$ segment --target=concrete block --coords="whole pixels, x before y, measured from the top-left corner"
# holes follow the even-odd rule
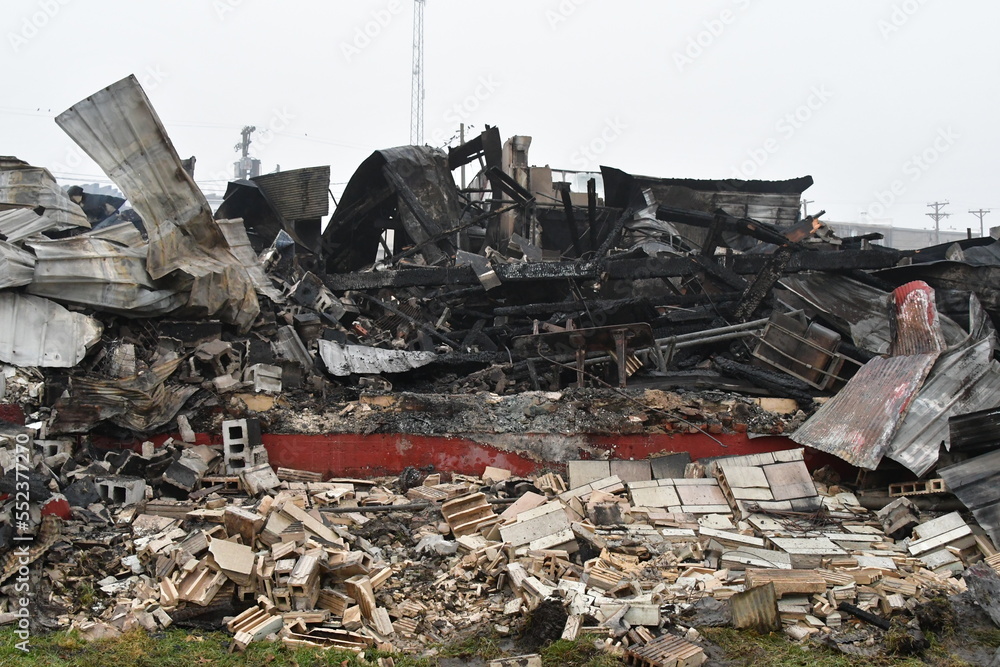
[[[135,504],[145,499],[146,482],[142,478],[114,476],[96,479],[96,487],[102,501],[106,503],[125,506]]]
[[[569,485],[571,489],[577,488],[612,475],[610,461],[568,461],[568,467]]]

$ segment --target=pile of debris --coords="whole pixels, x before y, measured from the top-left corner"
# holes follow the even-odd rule
[[[270,468],[256,422],[238,419],[224,423],[223,446],[176,443],[143,452],[107,452],[101,461],[46,440],[35,443],[32,489],[64,488],[67,507],[48,507],[30,559],[39,561],[33,619],[43,628],[76,628],[87,638],[113,636],[140,626],[152,631],[173,625],[230,630],[235,648],[270,638],[291,646],[421,652],[485,626],[504,635],[517,633],[531,614],[542,614],[566,640],[593,634],[603,637],[605,649],[651,664],[699,664],[706,659],[696,626],[717,625],[784,631],[796,641],[815,636],[846,651],[874,653],[872,636],[889,628],[892,616],[911,617],[934,598],[967,590],[968,568],[981,560],[1000,568],[1000,558],[988,536],[954,512],[924,521],[910,499],[901,498],[874,515],[843,487],[813,483],[800,449],[692,463],[686,454],[628,461],[571,461],[567,480],[553,471],[528,479],[488,466],[479,478],[409,469],[393,480],[327,479],[306,471]],[[1,585],[25,564],[11,557],[0,572]],[[1000,583],[999,575],[978,573],[986,582]],[[0,622],[15,621],[11,608]]]

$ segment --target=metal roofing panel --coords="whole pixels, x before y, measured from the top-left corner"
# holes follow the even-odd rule
[[[997,343],[992,336],[973,345],[941,355],[925,383],[911,405],[886,453],[888,457],[902,464],[919,476],[926,474],[937,463],[941,443],[949,447],[949,416],[1000,404],[1000,364],[992,358]]]
[[[924,352],[871,360],[863,366],[838,394],[825,404],[791,436],[794,441],[835,455],[859,467],[874,469],[889,446],[907,411],[942,350],[943,342],[931,288],[924,283],[904,285],[894,291],[896,306],[896,334],[891,347],[903,351],[919,350]]]
[[[103,330],[101,324],[96,320],[80,313],[74,313],[47,299],[8,291],[0,293],[0,360],[20,367],[72,367],[79,363],[85,356],[89,348],[98,342]]]
[[[0,161],[0,210],[9,206],[21,207],[30,210],[40,206],[44,207],[47,220],[57,229],[76,227],[90,228],[90,224],[80,206],[73,202],[57,183],[49,171],[43,168],[35,167],[15,158],[3,157]]]
[[[948,489],[953,493],[970,509],[979,524],[989,535],[995,544],[1000,544],[1000,448],[986,454],[938,470],[938,474],[944,479]]]
[[[260,312],[251,282],[230,250],[221,230],[214,220],[208,202],[182,164],[159,118],[135,77],[129,76],[101,90],[57,116],[56,121],[101,167],[125,194],[143,220],[149,235],[147,270],[155,280],[179,270],[195,278],[195,285],[209,283],[217,288],[200,290],[193,307],[210,315],[217,312],[246,332]]]
[[[330,166],[320,166],[286,171],[258,176],[251,179],[265,195],[277,212],[287,221],[318,218],[329,214]]]
[[[114,242],[86,235],[64,239],[32,242],[28,244],[35,252],[36,262],[33,280],[27,289],[30,293],[62,302],[77,303],[105,311],[130,315],[152,316],[166,314],[183,305],[188,297],[153,281],[145,269],[146,246],[124,247]]]
[[[346,376],[354,373],[363,374],[398,373],[415,369],[428,364],[437,359],[438,355],[432,352],[411,351],[377,348],[359,345],[342,345],[332,341],[318,340],[320,355],[330,373],[337,376]]]
[[[29,252],[4,241],[0,241],[0,289],[25,285],[31,282],[34,276],[35,256]]]

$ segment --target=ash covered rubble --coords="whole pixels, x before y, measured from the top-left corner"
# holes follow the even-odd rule
[[[69,623],[66,583],[81,567],[71,549],[87,547],[118,558],[128,587],[108,582],[101,592],[155,605],[104,608],[100,628],[183,622],[165,610],[203,606],[226,614],[254,601],[267,631],[306,635],[314,624],[349,643],[385,640],[391,618],[364,606],[380,586],[332,590],[363,609],[338,627],[335,607],[295,620],[287,599],[273,596],[287,575],[255,569],[297,559],[316,581],[332,582],[330,559],[355,551],[368,515],[322,513],[345,502],[399,503],[410,489],[276,475],[259,447],[238,475],[220,446],[200,444],[194,433],[224,432],[223,421],[245,419],[273,433],[707,433],[782,434],[869,472],[859,478],[896,496],[959,497],[979,525],[951,524],[927,563],[906,546],[940,533],[841,541],[889,551],[860,588],[887,577],[908,581],[902,603],[889,588],[841,598],[864,610],[912,612],[925,588],[960,592],[964,581],[946,576],[992,553],[1000,525],[995,422],[1000,400],[995,327],[1000,311],[994,288],[1000,257],[992,238],[904,252],[876,245],[877,235],[839,239],[818,215],[801,218],[798,203],[813,180],[735,181],[651,178],[604,167],[598,176],[528,165],[529,136],[502,140],[497,127],[450,151],[411,145],[376,151],[356,169],[327,226],[329,167],[299,169],[232,183],[214,215],[134,76],[75,104],[56,121],[118,185],[132,208],[113,198],[87,202],[63,190],[45,169],[0,157],[0,359],[6,435],[34,438],[33,495],[46,513],[73,517],[44,556],[49,583],[62,594],[60,621]],[[448,571],[466,599],[495,600],[516,591],[526,608],[540,602],[521,586],[526,571],[565,601],[594,594],[587,567],[617,569],[630,584],[601,599],[638,598],[647,610],[670,598],[636,574],[662,553],[663,530],[693,530],[676,579],[699,594],[746,584],[720,564],[727,545],[781,551],[771,538],[820,539],[829,498],[804,508],[755,490],[745,499],[726,494],[717,466],[692,478],[717,481],[724,498],[708,516],[736,514],[704,528],[742,535],[712,544],[679,503],[652,507],[636,501],[631,478],[596,491],[602,514],[549,486],[545,505],[565,512],[577,547],[615,521],[619,550],[518,549],[485,525],[470,541],[434,540],[435,548],[466,554]],[[149,520],[165,554],[149,549],[133,522],[169,498],[180,505],[165,518],[205,526],[203,541],[185,550],[176,525]],[[227,512],[300,525],[306,513],[315,530],[269,542],[224,520]],[[851,549],[808,562],[829,585],[846,587]],[[483,480],[464,480],[421,498],[432,515],[445,500],[471,501]],[[837,627],[818,623],[842,600],[825,588],[828,608],[815,599],[797,636]],[[164,448],[106,455],[94,442],[137,442],[174,433]],[[387,576],[400,556],[359,548],[371,563],[351,576]],[[795,528],[753,524],[742,501],[788,520]],[[623,650],[653,638],[622,632],[624,615],[605,626]],[[467,186],[457,187],[453,173],[471,163],[478,173]],[[171,589],[189,578],[202,597],[192,600]],[[876,524],[852,503],[847,512],[868,529]],[[230,558],[254,571],[226,571],[217,560]],[[104,543],[87,543],[94,525],[106,525]],[[580,619],[606,616],[591,604]],[[5,484],[16,463],[5,453]],[[669,613],[651,626],[671,625]]]

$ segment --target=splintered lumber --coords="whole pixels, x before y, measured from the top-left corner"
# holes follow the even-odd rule
[[[323,477],[322,473],[278,467],[276,475],[279,480],[287,482],[323,482]]]
[[[483,528],[497,523],[501,520],[495,513],[484,493],[478,492],[444,502],[441,506],[441,512],[456,538],[478,532]]]
[[[745,575],[747,589],[773,583],[776,595],[780,598],[788,594],[801,594],[826,593],[827,583],[823,576],[816,570],[762,569],[748,568]]]
[[[697,667],[707,661],[707,657],[701,648],[683,639],[670,635],[664,635],[640,647],[628,647],[625,652],[625,660],[626,664],[642,667]]]

